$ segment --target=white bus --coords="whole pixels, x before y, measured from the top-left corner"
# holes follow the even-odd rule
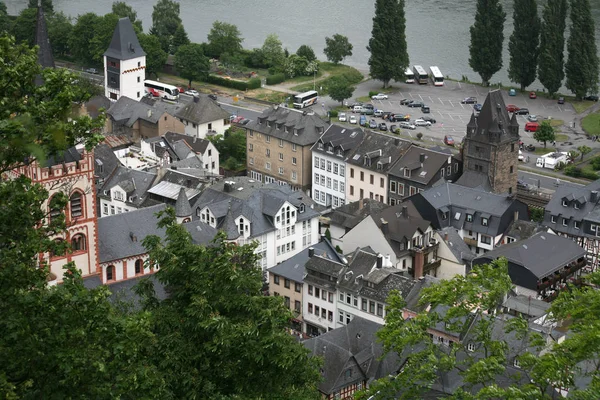
[[[413,72],[415,76],[415,80],[420,84],[427,84],[428,82],[428,75],[422,66],[418,65],[414,65],[413,68]]]
[[[306,107],[312,106],[318,102],[318,92],[313,90],[303,93],[294,96],[294,104],[293,102],[294,108],[300,109]]]
[[[155,97],[159,97],[171,100],[177,100],[179,95],[179,89],[175,86],[156,81],[148,80],[144,80],[145,90],[146,93],[151,93]]]
[[[407,66],[405,73],[405,79],[406,77],[405,83],[414,83],[414,75],[413,71],[409,68]]]
[[[443,75],[437,66],[430,66],[430,78],[432,82],[435,86],[443,86],[444,84],[444,77]]]

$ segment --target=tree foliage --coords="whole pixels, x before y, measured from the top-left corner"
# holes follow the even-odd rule
[[[288,78],[293,78],[297,76],[313,75],[313,71],[309,67],[310,63],[306,58],[293,54],[284,60],[284,72]]]
[[[4,2],[0,1],[0,34],[2,34],[10,31],[11,27],[11,22],[8,16],[7,9],[7,8]]]
[[[73,25],[70,17],[66,16],[63,12],[58,12],[46,16],[49,37],[53,54],[56,56],[62,56],[70,54],[70,48],[69,44],[73,29]]]
[[[332,38],[326,37],[325,39],[326,45],[324,49],[324,53],[328,60],[336,64],[340,63],[347,57],[352,55],[352,51],[353,47],[349,41],[347,37],[340,34],[334,34]]]
[[[174,210],[163,212],[159,225],[166,228],[166,239],[163,243],[158,237],[147,237],[144,241],[152,259],[161,266],[156,276],[166,287],[170,298],[161,301],[146,293],[146,309],[151,312],[152,328],[157,338],[153,362],[160,366],[168,387],[176,398],[317,398],[316,385],[319,379],[316,360],[310,357],[307,350],[286,331],[292,314],[280,298],[262,295],[262,275],[254,245],[238,245],[227,242],[223,232],[217,236],[211,247],[194,246],[186,229],[175,222]]]
[[[219,152],[223,157],[227,157],[225,164],[231,158],[241,165],[246,165],[246,133],[244,129],[232,127],[226,130],[224,135],[216,135],[208,137],[208,138],[214,145]],[[226,168],[235,170],[237,168]]]
[[[285,58],[282,43],[276,34],[269,34],[265,40],[261,49],[264,59],[264,63],[269,67],[280,67],[283,65]]]
[[[598,92],[598,82],[600,73],[599,62],[595,37],[595,24],[592,16],[590,4],[589,0],[572,0],[570,16],[571,22],[570,35],[567,43],[568,59],[565,66],[566,80],[566,87],[574,93],[577,99],[581,99],[588,94]]]
[[[35,8],[24,8],[13,23],[11,32],[14,36],[18,44],[19,43],[25,43],[30,47],[34,45],[35,41],[35,35],[37,11]]]
[[[409,64],[405,31],[406,23],[404,8],[405,3],[404,0],[377,0],[375,3],[375,14],[373,18],[372,36],[367,47],[371,54],[368,62],[370,69],[370,74],[373,79],[382,80],[384,89],[392,79],[398,81],[403,80],[405,71]]]
[[[341,77],[335,77],[335,79],[330,79],[328,82],[327,91],[329,95],[333,100],[338,101],[343,104],[344,100],[351,98],[354,92],[355,87],[350,84],[345,78],[340,76]]]
[[[316,61],[317,59],[313,49],[310,46],[306,45],[301,45],[295,53],[299,56],[304,57],[309,61]]]
[[[564,33],[566,29],[567,0],[548,0],[542,12],[542,18],[538,64],[538,77],[541,83],[551,95],[557,92],[561,86],[564,78]]]
[[[504,37],[503,31],[506,15],[499,0],[477,0],[477,6],[474,24],[470,28],[470,33],[471,41],[469,47],[470,54],[469,63],[470,67],[481,76],[483,85],[489,85],[490,80],[494,74],[500,70],[502,66],[502,49]]]
[[[544,121],[539,127],[532,137],[539,142],[543,142],[545,148],[548,141],[553,142],[555,139],[555,131],[549,121]]]
[[[142,21],[137,19],[137,12],[129,5],[123,1],[114,1],[111,8],[113,14],[117,15],[120,19],[121,18],[127,17],[132,23],[134,27],[136,32],[138,35],[143,32]]]
[[[188,85],[190,88],[193,80],[200,80],[204,78],[208,75],[210,64],[209,59],[204,55],[202,45],[195,43],[180,46],[175,56],[175,67],[180,75],[184,78],[188,80]]]
[[[173,0],[159,0],[154,6],[152,14],[152,20],[153,24],[151,28],[150,33],[158,37],[164,52],[170,54],[173,36],[178,26],[182,24],[180,16],[180,7],[179,3]]]
[[[103,55],[109,46],[116,26],[118,22],[119,17],[112,13],[107,14],[104,16],[99,16],[93,13],[86,13],[78,17],[77,21],[73,27],[71,38],[69,45],[72,54],[78,61],[88,64],[101,65],[103,62]]]
[[[215,21],[207,37],[208,41],[208,56],[219,58],[224,53],[234,53],[242,50],[241,44],[243,39],[239,30],[235,25],[219,21]]]
[[[149,75],[153,75],[157,76],[158,72],[162,71],[163,68],[167,61],[168,57],[167,53],[162,48],[159,38],[153,35],[143,34],[144,33],[137,35],[141,46],[146,54],[146,73]]]
[[[588,146],[583,145],[576,148],[579,152],[581,157],[581,160],[583,160],[584,156],[592,151],[592,150],[593,149]]]
[[[540,23],[537,11],[537,0],[515,0],[513,17],[514,27],[513,33],[510,37],[508,46],[510,57],[508,72],[509,80],[520,85],[521,91],[534,82],[536,77],[539,47]]]
[[[175,55],[180,46],[189,44],[191,43],[186,32],[184,26],[183,28],[183,24],[179,24],[173,36],[171,46],[171,52]]]

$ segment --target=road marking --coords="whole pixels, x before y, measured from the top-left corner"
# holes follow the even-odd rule
[[[401,92],[399,92],[400,97],[404,97],[403,93]]]
[[[452,101],[450,100],[448,100],[448,101],[453,108],[454,108],[454,105]]]
[[[457,82],[459,89],[462,89],[461,84],[460,82]]]
[[[412,92],[409,92],[410,97],[413,98],[414,98]]]
[[[447,115],[449,116],[451,120],[454,120],[454,117],[450,114]]]
[[[388,101],[388,103],[391,105],[389,106],[393,106],[393,105],[392,101]]]
[[[438,99],[442,105],[444,105],[443,101],[439,98]]]
[[[407,132],[411,138],[412,138],[412,134],[409,132]]]
[[[462,108],[464,109],[465,108],[463,103],[459,103]]]
[[[422,102],[424,101],[422,96],[420,94],[418,95]]]

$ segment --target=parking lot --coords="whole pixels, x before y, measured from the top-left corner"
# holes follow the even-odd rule
[[[422,102],[429,106],[431,110],[430,116],[437,122],[430,127],[417,127],[417,130],[407,131],[405,132],[414,138],[418,132],[422,132],[429,141],[443,140],[445,135],[450,135],[459,143],[462,139],[473,110],[473,104],[462,104],[460,100],[472,96],[477,97],[477,102],[483,104],[487,93],[486,89],[476,85],[451,81],[446,81],[444,86],[436,87],[431,84],[424,85],[414,84],[394,84],[399,90],[388,94],[388,100],[370,100],[375,108],[388,112],[409,114],[412,122],[426,114],[422,113],[420,108],[412,108],[400,104],[401,99],[408,99]],[[559,105],[557,101],[543,98],[529,99],[528,93],[522,94],[517,92],[517,96],[509,96],[507,91],[503,90],[504,99],[506,104],[513,104],[520,108],[528,108],[530,113],[537,115],[540,121],[547,118],[563,120],[567,124],[571,124],[576,112],[570,104]],[[524,132],[523,128],[527,120],[527,115],[518,115],[522,140],[526,143],[536,144],[532,137],[534,133]],[[368,120],[375,119],[377,123],[384,122],[381,118],[367,116]],[[348,116],[354,113],[348,112]]]

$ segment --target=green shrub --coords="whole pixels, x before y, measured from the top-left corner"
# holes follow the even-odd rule
[[[596,156],[590,160],[590,164],[593,169],[596,170],[600,170],[600,156]]]
[[[536,222],[542,222],[543,220],[544,214],[544,210],[543,208],[528,206],[529,210],[530,220]]]
[[[228,79],[212,75],[208,75],[205,82],[221,86],[228,87],[240,90],[248,90],[248,84],[247,82]],[[255,79],[259,79],[259,88],[260,86],[260,78],[252,78]]]
[[[565,167],[564,172],[567,176],[576,177],[580,177],[582,172],[581,169],[573,165],[568,165],[570,166]]]
[[[275,85],[284,82],[286,78],[285,79],[285,74],[281,73],[276,74],[267,76],[266,81],[267,85]]]
[[[587,179],[591,180],[595,180],[599,179],[599,175],[595,172],[584,169],[582,169],[581,172],[581,177]]]
[[[423,134],[424,133],[418,132],[416,136],[417,136],[418,140],[422,140]]]
[[[355,69],[351,69],[341,75],[342,76],[351,84],[355,84],[359,83],[363,80],[364,76],[357,70]],[[377,95],[377,92],[373,93]]]
[[[338,111],[336,110],[333,110],[329,111],[329,117],[332,118],[337,118],[338,116]]]
[[[564,162],[560,162],[556,165],[555,170],[558,171],[563,170],[566,166],[567,164]]]
[[[251,78],[247,83],[247,88],[250,89],[257,89],[261,87],[262,83],[260,78],[256,77],[257,78]]]
[[[369,97],[370,97],[374,96],[378,94],[378,92],[374,91],[369,91]]]

